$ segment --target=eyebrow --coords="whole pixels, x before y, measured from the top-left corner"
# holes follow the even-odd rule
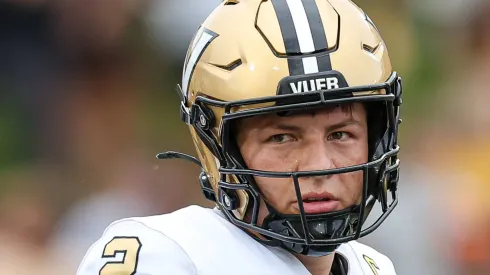
[[[350,125],[356,125],[360,127],[363,127],[363,124],[359,121],[355,119],[351,118],[341,122],[331,125],[328,127],[327,128],[329,132],[346,127]]]
[[[362,123],[357,120],[356,120],[352,118],[345,120],[327,127],[327,131],[330,132],[337,130],[350,125],[357,125],[361,127],[363,127]],[[299,126],[289,124],[285,123],[279,123],[275,125],[269,125],[265,127],[269,127],[280,130],[292,131],[296,131],[298,132],[303,130],[303,128]]]

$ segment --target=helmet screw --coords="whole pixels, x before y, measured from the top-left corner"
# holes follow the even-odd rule
[[[225,206],[229,208],[231,206],[231,202],[229,197],[227,196],[229,195],[224,194],[223,197],[224,202]]]
[[[199,118],[201,126],[201,127],[205,127],[206,125],[207,120],[206,119],[204,115],[202,113]]]

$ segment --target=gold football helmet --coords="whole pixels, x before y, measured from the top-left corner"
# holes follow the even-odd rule
[[[193,39],[186,56],[180,91],[181,99],[181,117],[188,124],[199,158],[193,161],[202,165],[201,184],[207,198],[215,201],[226,217],[261,242],[282,247],[292,252],[316,256],[330,254],[342,243],[367,235],[381,224],[397,204],[397,187],[399,166],[397,138],[402,87],[400,78],[392,69],[386,46],[371,19],[350,0],[225,0],[204,22]],[[369,161],[361,165],[319,171],[275,172],[248,169],[237,149],[232,125],[237,119],[265,114],[351,102],[364,102],[370,105],[368,112],[369,138]],[[305,177],[362,171],[364,178],[362,203],[341,211],[316,215],[306,215],[303,210],[301,196],[297,194],[301,214],[295,215],[283,215],[267,205],[270,213],[262,225],[258,225],[257,218],[262,194],[254,181],[254,176],[292,178],[299,191],[299,178]],[[371,227],[363,228],[364,221],[377,201],[381,204],[382,213]],[[159,158],[183,157],[180,153],[168,152],[159,155]]]

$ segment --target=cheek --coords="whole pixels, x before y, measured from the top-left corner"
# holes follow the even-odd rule
[[[293,180],[289,178],[278,178],[258,177],[254,177],[257,184],[266,201],[274,207],[279,212],[284,213],[288,210],[290,202],[295,199],[295,194]],[[287,172],[294,171],[298,162],[289,160],[289,158],[280,157],[272,152],[266,150],[262,150],[255,155],[253,159],[250,159],[248,164],[251,169],[280,172]]]
[[[271,148],[265,148],[262,146],[253,146],[246,144],[241,149],[242,155],[249,169],[279,172],[288,172],[293,171],[298,164],[297,161],[291,160],[290,153],[280,153]],[[295,195],[292,179],[286,178],[253,177],[266,201],[274,207],[278,212],[283,212],[288,208],[288,204]]]
[[[280,172],[289,172],[294,171],[295,167],[297,167],[298,163],[299,162],[292,157],[293,152],[279,152],[276,150],[269,148],[260,148],[260,151],[257,147],[257,150],[249,151],[245,157],[244,155],[244,159],[250,169],[254,169],[258,170]]]
[[[349,144],[344,144],[337,146],[333,145],[331,151],[335,153],[335,155],[332,160],[337,168],[345,167],[350,166],[362,164],[366,163],[368,160],[368,146],[367,141],[362,140],[362,141],[353,142]]]
[[[357,171],[355,172],[338,174],[341,184],[342,199],[345,207],[351,206],[360,203],[362,197],[363,187],[364,171]],[[367,146],[358,146],[356,150],[349,150],[349,152],[344,152],[340,154],[333,160],[335,167],[339,168],[362,164],[367,162],[368,158],[368,151]]]
[[[248,148],[242,148],[242,155],[249,169],[278,172],[290,172],[295,170],[298,165],[298,161],[292,160],[291,153],[281,153],[276,150],[269,148],[251,146]],[[254,177],[256,183],[266,201],[279,212],[283,213],[287,212],[290,203],[295,197],[294,187],[292,179],[288,178],[278,178]]]
[[[287,178],[283,179],[277,178],[273,178],[255,177],[255,180],[260,190],[265,197],[267,201],[276,206],[280,205],[289,198],[289,192],[294,191],[293,185],[290,179]]]
[[[277,211],[284,214],[290,213],[291,202],[295,200],[296,197],[292,180],[288,178],[280,179],[275,178],[271,178],[255,177],[255,180],[265,200]],[[267,212],[268,214],[267,208],[261,208],[260,210],[264,216]]]
[[[339,175],[341,180],[342,186],[343,186],[342,191],[343,195],[341,196],[344,201],[346,207],[356,204],[360,203],[362,198],[364,173],[361,171],[357,171],[355,172],[347,173]]]

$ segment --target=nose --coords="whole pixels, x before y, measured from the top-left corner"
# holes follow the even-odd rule
[[[333,152],[330,152],[325,141],[321,140],[322,141],[315,142],[308,144],[307,148],[305,148],[303,156],[299,163],[298,170],[301,171],[306,171],[323,170],[336,168],[333,159]],[[329,177],[333,175],[327,175],[325,176],[317,176],[314,178]]]

